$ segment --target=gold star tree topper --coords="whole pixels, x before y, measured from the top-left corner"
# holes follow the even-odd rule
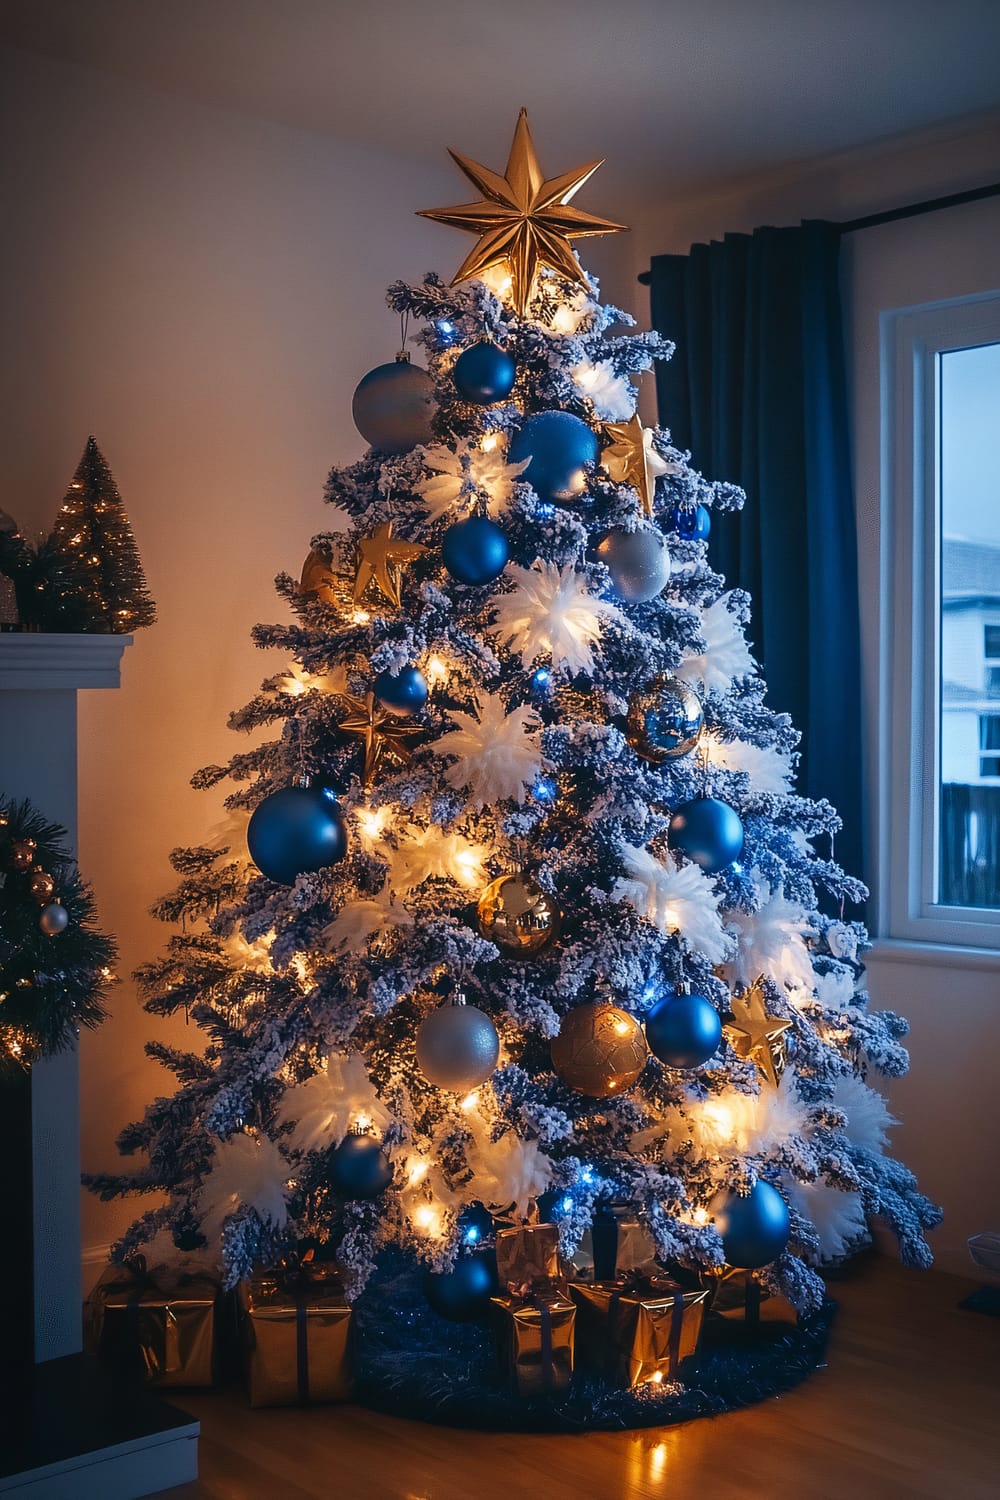
[[[637,413],[628,422],[603,424],[603,433],[610,440],[603,450],[600,461],[614,483],[632,485],[638,492],[644,513],[652,518],[656,479],[671,470],[671,464],[659,454],[653,446],[651,429],[644,428]]]
[[[753,1061],[764,1079],[777,1089],[786,1062],[786,1032],[793,1024],[791,1020],[767,1013],[767,999],[762,975],[743,994],[731,996],[730,1006],[734,1019],[732,1023],[723,1024],[722,1030],[727,1040],[739,1057]]]
[[[395,608],[400,608],[403,567],[425,555],[430,549],[415,543],[408,542],[393,535],[393,523],[390,521],[379,526],[371,537],[360,540],[353,598],[355,604],[360,604],[369,590],[375,589]]]
[[[570,245],[571,239],[623,231],[627,227],[570,206],[570,200],[603,163],[602,159],[548,180],[542,177],[525,110],[520,110],[506,169],[502,176],[455,151],[448,152],[461,170],[483,196],[477,202],[417,212],[426,217],[475,234],[480,238],[455,275],[452,284],[478,276],[494,267],[506,265],[511,278],[511,299],[519,316],[525,315],[537,271],[544,266],[577,284],[588,285]]]
[[[364,746],[363,786],[369,786],[384,765],[402,766],[408,763],[412,753],[406,743],[406,738],[421,732],[417,726],[407,725],[377,703],[372,692],[363,698],[344,692],[335,695],[348,709],[346,716],[340,721],[339,728],[347,733],[357,735]]]

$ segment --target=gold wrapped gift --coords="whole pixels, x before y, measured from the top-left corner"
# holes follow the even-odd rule
[[[655,1242],[645,1221],[630,1210],[613,1209],[599,1211],[593,1228],[585,1231],[577,1249],[569,1258],[565,1269],[569,1281],[615,1280],[636,1275],[654,1276],[662,1273],[657,1261]]]
[[[119,1364],[133,1366],[149,1385],[164,1387],[209,1387],[215,1381],[215,1312],[219,1289],[217,1282],[205,1275],[181,1275],[172,1286],[157,1285],[156,1273],[149,1275],[140,1256],[129,1263],[107,1266],[91,1295],[91,1340],[97,1352]]]
[[[497,1319],[497,1348],[501,1369],[515,1392],[522,1397],[546,1396],[566,1390],[571,1383],[574,1367],[576,1306],[560,1290],[550,1287],[529,1292],[526,1296],[509,1295],[492,1299]]]
[[[560,1281],[559,1238],[558,1228],[554,1224],[546,1223],[498,1229],[496,1236],[496,1250],[498,1277],[501,1287],[544,1286]]]
[[[344,1299],[342,1285],[333,1267],[310,1267],[292,1275],[278,1272],[256,1276],[242,1283],[239,1290],[242,1319],[245,1381],[251,1407],[295,1405],[349,1400],[352,1393],[350,1337],[351,1308]]]
[[[614,1282],[572,1283],[569,1290],[578,1310],[578,1333],[581,1362],[604,1374],[609,1380],[630,1388],[676,1379],[679,1363],[697,1350],[708,1293],[704,1290],[687,1290],[669,1278],[661,1277],[636,1278],[632,1283]]]
[[[797,1324],[798,1312],[784,1296],[768,1292],[750,1271],[727,1268],[723,1273],[705,1275],[710,1297],[710,1313],[732,1323],[742,1323],[751,1328],[764,1324]]]

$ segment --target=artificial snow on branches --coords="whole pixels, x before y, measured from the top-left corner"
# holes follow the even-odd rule
[[[225,1220],[241,1208],[249,1208],[261,1219],[276,1229],[284,1228],[288,1215],[286,1196],[289,1174],[289,1165],[278,1146],[265,1135],[242,1131],[215,1145],[211,1168],[197,1196],[201,1229],[211,1248],[220,1240]]]
[[[424,829],[412,829],[400,838],[396,849],[391,851],[391,883],[398,892],[415,889],[431,878],[443,878],[453,880],[467,889],[477,888],[485,882],[485,851],[460,834],[446,833],[434,824]]]
[[[725,933],[719,911],[719,899],[712,881],[695,863],[676,864],[669,853],[662,863],[645,848],[624,844],[618,850],[626,874],[616,881],[611,891],[612,900],[627,901],[644,918],[664,933],[676,933],[690,951],[702,954],[711,964],[719,963],[730,953],[731,943]]]
[[[590,592],[585,575],[569,563],[562,566],[538,559],[529,569],[511,564],[503,575],[514,587],[498,597],[494,609],[494,618],[502,640],[519,654],[526,671],[539,657],[550,657],[555,670],[567,669],[571,674],[594,671],[595,663],[593,649],[599,641],[603,624],[613,621],[622,622],[622,616],[616,606]]]
[[[541,725],[533,709],[523,706],[507,711],[501,698],[484,692],[479,695],[479,716],[453,709],[449,717],[459,726],[436,740],[432,748],[436,754],[455,757],[454,762],[445,768],[444,775],[449,784],[458,789],[468,788],[468,807],[480,809],[512,797],[521,805],[537,781],[543,763],[537,735]]]
[[[736,954],[727,967],[727,977],[731,983],[751,984],[759,975],[769,976],[790,989],[811,994],[815,983],[811,960],[804,939],[816,934],[803,907],[786,899],[781,886],[774,891],[757,875],[755,880],[759,909],[749,913],[735,908],[727,919],[727,926],[736,934],[738,945]]]
[[[397,900],[387,884],[377,895],[348,901],[329,925],[323,929],[322,938],[328,948],[340,948],[355,953],[363,953],[371,940],[383,937],[396,930],[412,928],[414,921],[412,914]]]
[[[739,618],[730,607],[731,592],[722,595],[704,610],[701,619],[701,634],[706,646],[703,651],[685,655],[675,673],[681,679],[709,693],[727,693],[733,681],[752,673],[755,667]]]
[[[453,448],[440,444],[427,445],[423,453],[425,465],[434,472],[414,485],[414,491],[423,499],[430,520],[434,521],[448,514],[461,502],[465,510],[470,510],[480,497],[487,498],[489,512],[500,513],[509,507],[513,492],[513,483],[526,469],[530,458],[511,464],[506,461],[506,443],[501,434],[488,434],[484,439],[459,439]]]
[[[372,1126],[382,1133],[392,1121],[392,1117],[379,1098],[370,1080],[362,1058],[358,1053],[332,1053],[327,1058],[324,1068],[305,1081],[286,1089],[275,1115],[280,1124],[291,1123],[294,1127],[287,1141],[293,1149],[304,1152],[321,1151],[340,1144],[353,1124]]]

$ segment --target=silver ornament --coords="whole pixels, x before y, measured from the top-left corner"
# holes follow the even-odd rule
[[[487,1080],[495,1070],[499,1054],[499,1035],[490,1017],[476,1007],[467,1005],[464,996],[459,993],[448,1003],[429,1013],[419,1027],[416,1039],[417,1060],[426,1079],[436,1086],[458,1092],[472,1089]]]
[[[646,527],[630,533],[616,527],[606,535],[596,549],[598,559],[608,567],[615,590],[626,602],[635,603],[646,602],[657,596],[667,584],[670,576],[671,563],[667,542],[660,531]]]
[[[58,902],[51,902],[42,909],[39,918],[39,925],[42,932],[47,935],[52,936],[57,935],[65,930],[69,922],[69,916],[67,910]]]

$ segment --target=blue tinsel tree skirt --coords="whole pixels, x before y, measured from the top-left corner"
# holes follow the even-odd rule
[[[678,1384],[643,1387],[636,1391],[624,1390],[578,1372],[570,1391],[546,1399],[524,1400],[511,1393],[497,1367],[493,1335],[488,1325],[452,1323],[441,1318],[425,1302],[420,1274],[396,1265],[382,1268],[355,1307],[358,1359],[357,1399],[365,1405],[396,1415],[449,1425],[488,1430],[539,1431],[611,1430],[674,1424],[752,1404],[792,1388],[822,1364],[835,1306],[829,1299],[819,1312],[795,1325],[764,1323],[752,1332],[739,1323],[709,1319],[699,1352],[682,1365]]]

